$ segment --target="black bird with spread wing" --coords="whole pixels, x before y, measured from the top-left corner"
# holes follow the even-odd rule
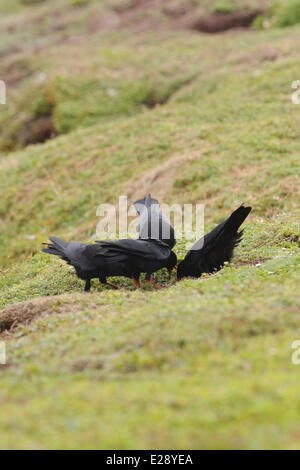
[[[140,221],[138,227],[139,235],[139,239],[143,239],[160,240],[168,245],[172,249],[176,243],[175,232],[173,227],[168,219],[160,210],[158,200],[151,197],[150,192],[146,197],[138,200],[133,203],[140,217]]]
[[[107,263],[118,263],[118,265],[123,267],[124,271],[126,270],[126,274],[120,274],[131,278],[138,289],[140,288],[139,281],[139,277],[141,273],[146,273],[146,280],[156,288],[156,285],[151,274],[165,267],[171,272],[177,263],[177,257],[167,244],[159,240],[141,240],[124,239],[116,241],[99,241],[95,242],[101,247],[101,252]],[[109,274],[112,275],[119,275],[117,274]]]
[[[144,239],[151,241],[159,240],[168,245],[171,250],[176,244],[175,232],[173,227],[167,218],[160,210],[158,200],[151,197],[150,192],[146,197],[138,200],[133,203],[140,218],[140,220],[138,225],[139,239]],[[171,266],[168,270],[169,279],[171,278],[172,270],[175,266]]]
[[[171,269],[176,265],[177,261],[176,256],[166,244],[159,241],[135,240],[127,239],[115,241],[100,241],[93,244],[88,244],[80,242],[67,242],[55,237],[50,237],[50,241],[42,251],[46,253],[58,256],[74,267],[77,275],[81,279],[86,281],[85,287],[85,291],[90,291],[91,279],[98,278],[101,283],[109,285],[115,288],[117,287],[107,281],[107,277],[114,276],[123,276],[132,278],[136,287],[140,289],[139,278],[141,273],[146,273],[146,279],[153,284],[152,273],[164,267]]]
[[[230,262],[232,258],[234,249],[242,240],[243,230],[239,232],[239,228],[247,217],[252,208],[242,205],[232,213],[229,218],[222,222],[211,231],[194,244],[190,251],[186,255],[183,261],[179,263],[177,271],[177,280],[187,277],[199,277],[204,273],[211,273],[219,270],[223,267],[225,262]]]

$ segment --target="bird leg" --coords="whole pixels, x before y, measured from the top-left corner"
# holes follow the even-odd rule
[[[89,292],[91,287],[91,281],[89,278],[87,281],[86,279],[85,289],[84,287],[85,292]]]
[[[152,274],[147,274],[146,277],[147,282],[148,282],[156,289],[158,289],[159,288],[155,282]]]
[[[135,286],[138,290],[141,290],[141,288],[140,284],[139,279],[137,279],[133,277],[132,276],[132,280]]]

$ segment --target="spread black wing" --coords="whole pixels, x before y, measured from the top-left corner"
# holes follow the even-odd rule
[[[123,239],[116,241],[96,241],[96,243],[99,248],[98,256],[101,256],[112,259],[115,261],[122,261],[129,256],[137,256],[146,260],[166,260],[170,255],[171,251],[167,244],[160,241],[152,240],[143,240]]]
[[[178,271],[187,276],[199,276],[203,273],[210,273],[221,268],[225,262],[231,261],[234,249],[242,240],[243,230],[239,231],[238,230],[250,212],[252,208],[241,205],[238,209],[233,212],[230,217],[221,223],[198,241],[194,245],[188,253],[183,261],[178,267]]]

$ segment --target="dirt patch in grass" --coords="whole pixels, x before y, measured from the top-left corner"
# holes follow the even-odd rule
[[[216,33],[238,28],[248,28],[256,17],[257,16],[263,13],[263,10],[259,9],[255,10],[243,10],[235,12],[229,13],[210,13],[204,14],[190,20],[187,24],[190,28],[201,32],[210,33]]]
[[[110,30],[111,29],[124,28],[132,30],[135,32],[143,32],[151,30],[182,29],[190,29],[208,33],[216,33],[235,28],[248,28],[252,23],[256,16],[264,12],[264,8],[254,9],[243,9],[232,12],[228,12],[204,13],[195,2],[188,0],[182,2],[161,0],[137,0],[115,7],[113,11],[102,12],[90,19],[88,28],[90,32]]]
[[[88,305],[90,307],[95,304],[92,301],[92,295],[80,294],[72,294],[72,296],[66,295],[46,297],[42,297],[23,302],[13,304],[6,307],[0,312],[0,334],[1,336],[21,324],[28,324],[38,317],[42,315],[62,313],[72,313],[81,311],[83,307]]]
[[[24,123],[18,132],[17,139],[21,147],[24,147],[30,144],[42,143],[58,135],[53,122],[52,116],[42,116],[44,117],[34,118]]]
[[[270,260],[271,258],[269,257],[265,257],[267,258],[258,258],[254,260],[245,260],[237,258],[236,257],[233,261],[233,265],[237,267],[240,266],[254,266],[263,264],[265,262]]]

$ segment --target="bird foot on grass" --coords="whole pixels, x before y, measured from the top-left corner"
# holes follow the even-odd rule
[[[155,289],[157,289],[155,290],[159,289],[159,286],[153,281],[148,280],[147,282]]]
[[[132,280],[136,288],[141,291],[142,290],[140,284],[139,280],[138,280],[134,278],[132,278]]]
[[[159,289],[159,287],[155,282],[153,276],[151,275],[149,279],[146,279],[148,283],[152,285],[154,289]]]

